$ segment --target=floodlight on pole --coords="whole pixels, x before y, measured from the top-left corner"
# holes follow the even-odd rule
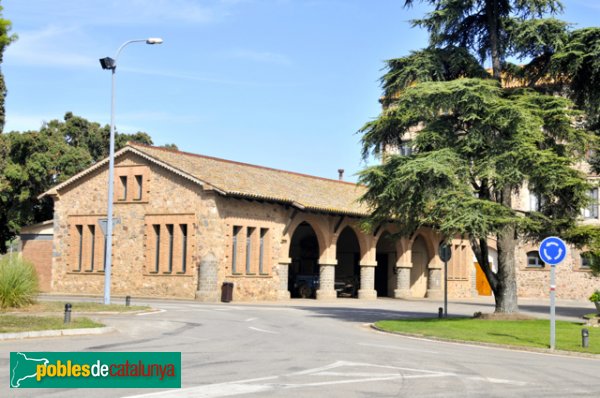
[[[103,69],[112,71],[111,97],[111,113],[110,132],[109,155],[109,173],[108,186],[106,235],[105,262],[104,267],[105,277],[104,304],[110,304],[111,279],[112,257],[113,212],[114,168],[115,125],[115,75],[118,58],[123,48],[132,43],[141,42],[148,44],[160,44],[164,41],[160,38],[142,39],[130,40],[122,44],[118,49],[114,58],[107,57],[100,59],[100,63]]]

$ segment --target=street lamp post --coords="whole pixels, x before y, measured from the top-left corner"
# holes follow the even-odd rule
[[[123,49],[129,44],[139,42],[144,42],[148,44],[160,44],[164,41],[160,38],[149,38],[145,39],[130,40],[122,44],[117,51],[114,59],[109,57],[100,59],[100,63],[103,69],[112,71],[111,100],[110,142],[109,147],[109,170],[107,219],[105,231],[106,240],[105,265],[104,269],[105,273],[104,304],[110,304],[111,278],[112,256],[113,211],[114,168],[115,124],[115,75],[118,57]]]

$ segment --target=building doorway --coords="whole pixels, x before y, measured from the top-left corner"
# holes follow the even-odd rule
[[[340,234],[336,246],[336,251],[337,265],[335,271],[335,288],[339,297],[357,297],[358,292],[360,285],[360,246],[355,233],[350,227],[346,227]]]
[[[376,248],[376,259],[377,265],[375,269],[375,288],[378,297],[393,297],[393,293],[395,286],[395,267],[397,256],[395,246],[395,241],[389,233],[385,232],[379,239]]]
[[[310,224],[303,222],[295,230],[290,243],[290,254],[291,262],[289,267],[288,282],[288,289],[292,297],[299,298],[314,298],[318,288],[319,274],[319,266],[318,262],[319,258],[320,250],[316,233]]]

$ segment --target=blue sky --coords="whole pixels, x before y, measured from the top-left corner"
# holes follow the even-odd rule
[[[110,121],[110,72],[100,69],[98,58],[111,56],[125,40],[161,36],[165,43],[157,47],[133,43],[122,52],[117,71],[116,126],[122,132],[147,131],[157,145],[174,142],[181,150],[337,179],[337,168],[345,168],[347,180],[355,180],[354,174],[366,166],[361,160],[358,128],[378,115],[380,90],[378,82],[385,59],[402,56],[426,45],[426,32],[410,27],[409,19],[423,15],[426,7],[402,8],[403,0],[17,0],[3,0],[4,17],[11,20],[19,39],[6,50],[2,67],[8,89],[6,102],[7,122],[4,131],[38,129],[43,121],[62,118],[67,111],[104,124]],[[600,0],[565,0],[566,12],[560,17],[580,27],[598,25]]]

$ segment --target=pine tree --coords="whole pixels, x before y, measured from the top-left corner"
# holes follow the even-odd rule
[[[381,78],[384,91],[384,110],[379,117],[362,128],[363,155],[381,155],[386,148],[405,145],[407,134],[418,126],[420,130],[412,144],[414,152],[411,156],[386,155],[382,164],[362,171],[360,181],[369,188],[362,199],[374,209],[368,222],[375,223],[392,220],[399,225],[404,236],[412,234],[420,227],[433,227],[448,239],[458,235],[467,238],[494,292],[497,312],[518,312],[515,253],[518,238],[536,240],[553,234],[574,235],[580,210],[588,201],[586,176],[575,167],[590,146],[595,144],[594,136],[581,127],[585,117],[568,98],[552,95],[559,87],[551,77],[553,58],[570,41],[566,23],[541,16],[561,10],[561,3],[550,0],[428,0],[435,10],[412,24],[429,29],[430,47],[387,62],[387,73]],[[513,199],[524,186],[543,199],[540,211],[522,212],[514,209]],[[494,273],[488,261],[489,241],[495,239],[498,252],[498,271]],[[521,68],[505,61],[510,56],[531,59],[531,63]],[[483,66],[486,60],[492,60],[492,71],[487,73]],[[512,78],[520,88],[508,88]],[[581,236],[579,242],[590,242]]]

